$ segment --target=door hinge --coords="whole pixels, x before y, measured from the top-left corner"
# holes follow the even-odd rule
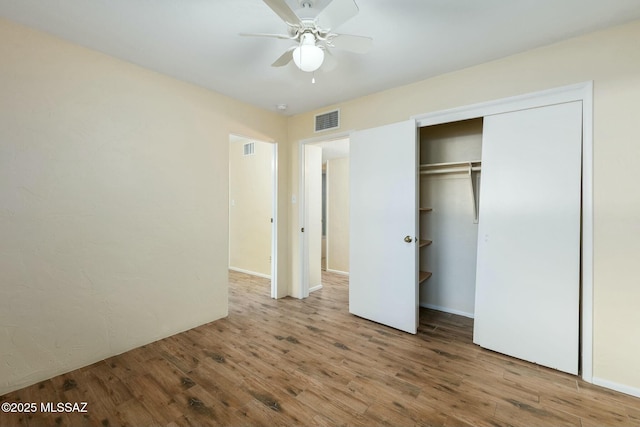
[[[302,227],[301,230],[301,232],[304,232],[304,227]]]

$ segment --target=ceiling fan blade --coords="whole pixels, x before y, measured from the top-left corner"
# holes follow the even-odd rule
[[[270,65],[273,67],[281,67],[287,65],[293,58],[293,51],[296,47],[297,46],[293,46],[286,50],[275,62]]]
[[[289,40],[294,38],[287,35],[280,34],[260,33],[239,33],[240,36],[251,37],[267,37],[272,38],[285,39]]]
[[[298,25],[301,23],[300,19],[288,5],[284,0],[263,0],[279,17],[287,23],[291,25]]]
[[[332,45],[337,48],[357,53],[366,53],[372,48],[373,44],[373,39],[369,37],[343,34],[339,34],[330,40]]]
[[[333,0],[318,14],[317,19],[318,25],[324,29],[334,29],[353,17],[357,14],[359,10],[354,0]]]

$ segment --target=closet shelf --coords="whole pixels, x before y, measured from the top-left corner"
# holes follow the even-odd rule
[[[475,160],[471,161],[455,162],[421,164],[419,167],[421,175],[434,174],[469,172],[476,172],[481,171],[481,160]]]
[[[419,271],[419,283],[421,283],[425,281],[431,277],[432,273],[430,272]]]
[[[432,240],[424,240],[420,239],[419,244],[419,246],[420,248],[431,245],[432,244]]]

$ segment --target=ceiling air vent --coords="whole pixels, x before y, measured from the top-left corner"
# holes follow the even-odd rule
[[[248,142],[250,143],[245,143],[243,146],[243,155],[245,156],[254,155],[255,153],[255,142]]]
[[[325,113],[319,114],[315,116],[315,132],[318,132],[331,129],[335,129],[340,127],[340,123],[339,110],[336,110]]]

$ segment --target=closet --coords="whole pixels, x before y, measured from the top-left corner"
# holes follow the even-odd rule
[[[581,347],[590,364],[592,272],[591,151],[592,139],[589,126],[583,126],[584,104],[590,109],[592,86],[588,83],[441,112],[351,134],[350,179],[350,268],[349,311],[358,316],[411,333],[417,333],[420,305],[474,318],[474,342],[483,347],[566,372],[578,374]],[[586,134],[588,151],[582,151]]]
[[[419,270],[428,273],[428,280],[420,282],[420,306],[472,317],[474,310],[478,223],[478,200],[480,184],[483,118],[467,120],[419,128],[419,179],[418,183],[420,204],[419,227]]]

